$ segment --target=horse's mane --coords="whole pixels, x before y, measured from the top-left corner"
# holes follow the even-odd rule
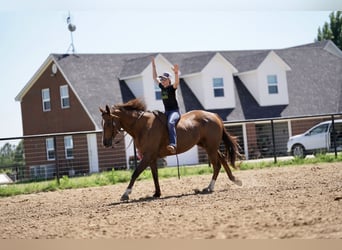
[[[140,99],[133,99],[127,102],[122,104],[118,104],[113,106],[114,109],[124,110],[131,111],[146,111],[146,106],[144,102]]]

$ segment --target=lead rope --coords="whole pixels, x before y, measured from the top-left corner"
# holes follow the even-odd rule
[[[180,179],[180,173],[179,162],[178,155],[176,152],[177,165],[178,175],[178,179]]]

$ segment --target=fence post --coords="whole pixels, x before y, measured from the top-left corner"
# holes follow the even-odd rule
[[[274,163],[277,163],[276,149],[275,140],[274,125],[273,119],[271,119],[271,122],[272,136],[273,152],[274,159]]]
[[[331,115],[332,123],[332,129],[333,139],[332,137],[333,141],[333,144],[335,156],[336,159],[337,157],[337,150],[336,135],[335,126],[334,119],[334,115]]]
[[[55,157],[56,172],[57,184],[60,185],[60,177],[59,168],[58,157],[57,142],[57,136],[54,136],[53,139],[54,139],[54,143]]]

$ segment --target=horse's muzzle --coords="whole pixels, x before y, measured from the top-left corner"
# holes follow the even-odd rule
[[[111,138],[109,139],[103,139],[103,146],[106,147],[111,147],[112,145],[112,139]]]

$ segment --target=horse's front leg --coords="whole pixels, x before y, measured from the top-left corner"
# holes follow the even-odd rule
[[[127,188],[123,195],[121,197],[121,201],[124,201],[129,200],[129,195],[131,194],[133,186],[135,182],[135,181],[143,171],[147,168],[148,164],[148,162],[146,159],[146,157],[143,157],[141,161],[133,173],[131,177],[131,179]]]
[[[158,174],[157,161],[155,160],[156,161],[152,161],[150,166],[152,174],[155,187],[155,192],[153,196],[153,197],[158,198],[161,196],[161,192],[159,183]]]

